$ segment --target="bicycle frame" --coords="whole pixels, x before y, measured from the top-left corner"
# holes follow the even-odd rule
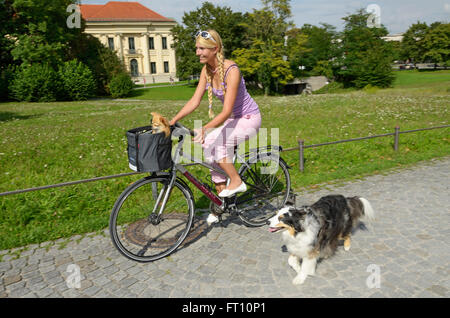
[[[184,141],[184,135],[181,135],[173,158],[174,164],[171,173],[170,181],[168,185],[162,189],[158,196],[155,208],[152,214],[155,213],[164,192],[164,198],[158,214],[158,218],[162,214],[176,180],[177,179],[176,172],[179,171],[197,188],[210,200],[215,204],[223,211],[226,209],[226,200],[219,197],[188,171],[183,165],[179,163],[181,158],[185,158],[208,169],[216,171],[225,176],[227,174],[221,169],[194,157],[192,155],[188,156],[184,155],[182,148]],[[238,159],[250,169],[250,167],[243,156],[241,156],[235,151],[233,163]]]
[[[203,185],[203,183],[193,176],[183,165],[179,164],[175,164],[175,169],[179,171],[193,184],[213,202],[222,209],[224,208],[224,200],[221,199],[209,189]],[[176,159],[179,159],[181,157],[188,159],[193,162],[211,170],[218,172],[226,177],[226,173],[221,169],[213,166],[191,155],[189,157],[184,154],[181,147],[184,142],[180,142],[182,145],[177,147],[177,153],[180,157],[175,156]],[[243,157],[238,155],[236,150],[233,160],[233,164],[236,160],[238,157],[243,163],[247,165]]]
[[[197,188],[209,199],[223,210],[224,208],[224,201],[206,187],[196,178],[182,165],[178,163],[182,157],[190,160],[205,167],[216,171],[224,175],[227,175],[222,169],[215,167],[194,157],[188,157],[183,154],[182,148],[184,136],[180,136],[179,142],[176,149],[173,159],[174,163],[171,173],[169,184],[162,189],[158,196],[155,206],[155,208],[152,214],[156,213],[156,208],[158,207],[163,195],[164,197],[158,214],[158,218],[163,212],[173,187],[177,178],[176,172],[179,171]]]

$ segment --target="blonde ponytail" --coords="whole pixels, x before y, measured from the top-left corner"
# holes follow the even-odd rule
[[[225,73],[224,65],[224,61],[223,48],[222,48],[218,51],[217,55],[217,59],[219,64],[219,72],[221,87],[224,93],[224,97],[225,97],[226,91],[224,79]]]
[[[220,86],[224,93],[224,98],[226,93],[224,78],[225,73],[224,66],[224,59],[222,39],[221,39],[219,34],[214,30],[208,30],[208,33],[214,38],[214,42],[210,39],[206,39],[199,36],[197,37],[196,41],[201,43],[205,47],[213,48],[218,46],[218,51],[216,56],[218,63],[218,68],[220,79]],[[209,84],[208,91],[209,110],[208,113],[210,119],[214,118],[215,116],[214,112],[212,108],[213,104],[213,85],[212,80],[214,76],[214,72],[210,69],[209,65],[206,65],[206,75],[207,83]]]
[[[209,110],[208,113],[209,118],[211,119],[215,117],[215,115],[212,109],[213,101],[213,92],[212,81],[213,75],[208,65],[206,68],[207,72],[206,73],[207,83],[209,84],[208,91]]]

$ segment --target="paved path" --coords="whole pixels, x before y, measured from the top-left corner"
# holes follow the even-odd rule
[[[341,246],[335,256],[319,263],[315,277],[308,277],[303,285],[297,287],[291,283],[295,273],[287,264],[288,253],[283,250],[279,235],[269,233],[266,228],[247,228],[237,219],[226,222],[227,228],[214,227],[199,239],[167,258],[153,263],[142,264],[131,261],[120,255],[113,247],[108,234],[79,236],[70,239],[30,246],[17,257],[9,251],[0,251],[3,256],[0,265],[0,297],[245,297],[449,297],[450,283],[450,158],[420,164],[412,168],[384,175],[372,176],[362,180],[341,185],[328,186],[315,192],[300,194],[297,198],[297,205],[312,203],[325,194],[334,193],[363,196],[370,200],[378,215],[376,220],[354,234],[350,252],[345,252]],[[76,268],[72,265],[77,265],[81,273],[81,288],[68,288],[67,281],[71,282]]]

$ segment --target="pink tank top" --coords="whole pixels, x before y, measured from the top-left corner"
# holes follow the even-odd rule
[[[233,117],[238,118],[242,117],[246,115],[258,114],[260,112],[257,104],[249,94],[246,88],[245,81],[241,74],[241,80],[238,89],[238,91],[233,109]],[[213,93],[223,104],[224,100],[224,93],[222,89],[217,89],[213,87]],[[238,68],[237,64],[232,64],[226,71],[224,78],[224,82],[231,68],[235,67]],[[206,88],[207,90],[211,84],[207,83]],[[226,89],[226,83],[222,83],[224,86]]]

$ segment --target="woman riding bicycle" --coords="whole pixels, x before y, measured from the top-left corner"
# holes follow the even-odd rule
[[[210,121],[200,129],[193,129],[196,133],[194,141],[202,144],[205,160],[214,165],[218,165],[227,175],[229,179],[228,185],[225,177],[211,169],[212,180],[215,184],[216,190],[220,197],[228,197],[240,192],[246,192],[246,186],[235,169],[232,159],[235,146],[256,135],[261,125],[261,117],[258,105],[247,92],[244,79],[241,75],[238,66],[232,61],[224,58],[224,50],[220,35],[214,30],[196,32],[196,54],[199,58],[201,64],[205,64],[201,72],[199,83],[193,96],[170,122],[171,126],[194,111],[199,106],[206,89],[208,92]],[[212,97],[213,93],[223,104],[222,112],[215,116],[212,110]],[[207,220],[209,224],[218,222],[217,216],[210,214]]]

